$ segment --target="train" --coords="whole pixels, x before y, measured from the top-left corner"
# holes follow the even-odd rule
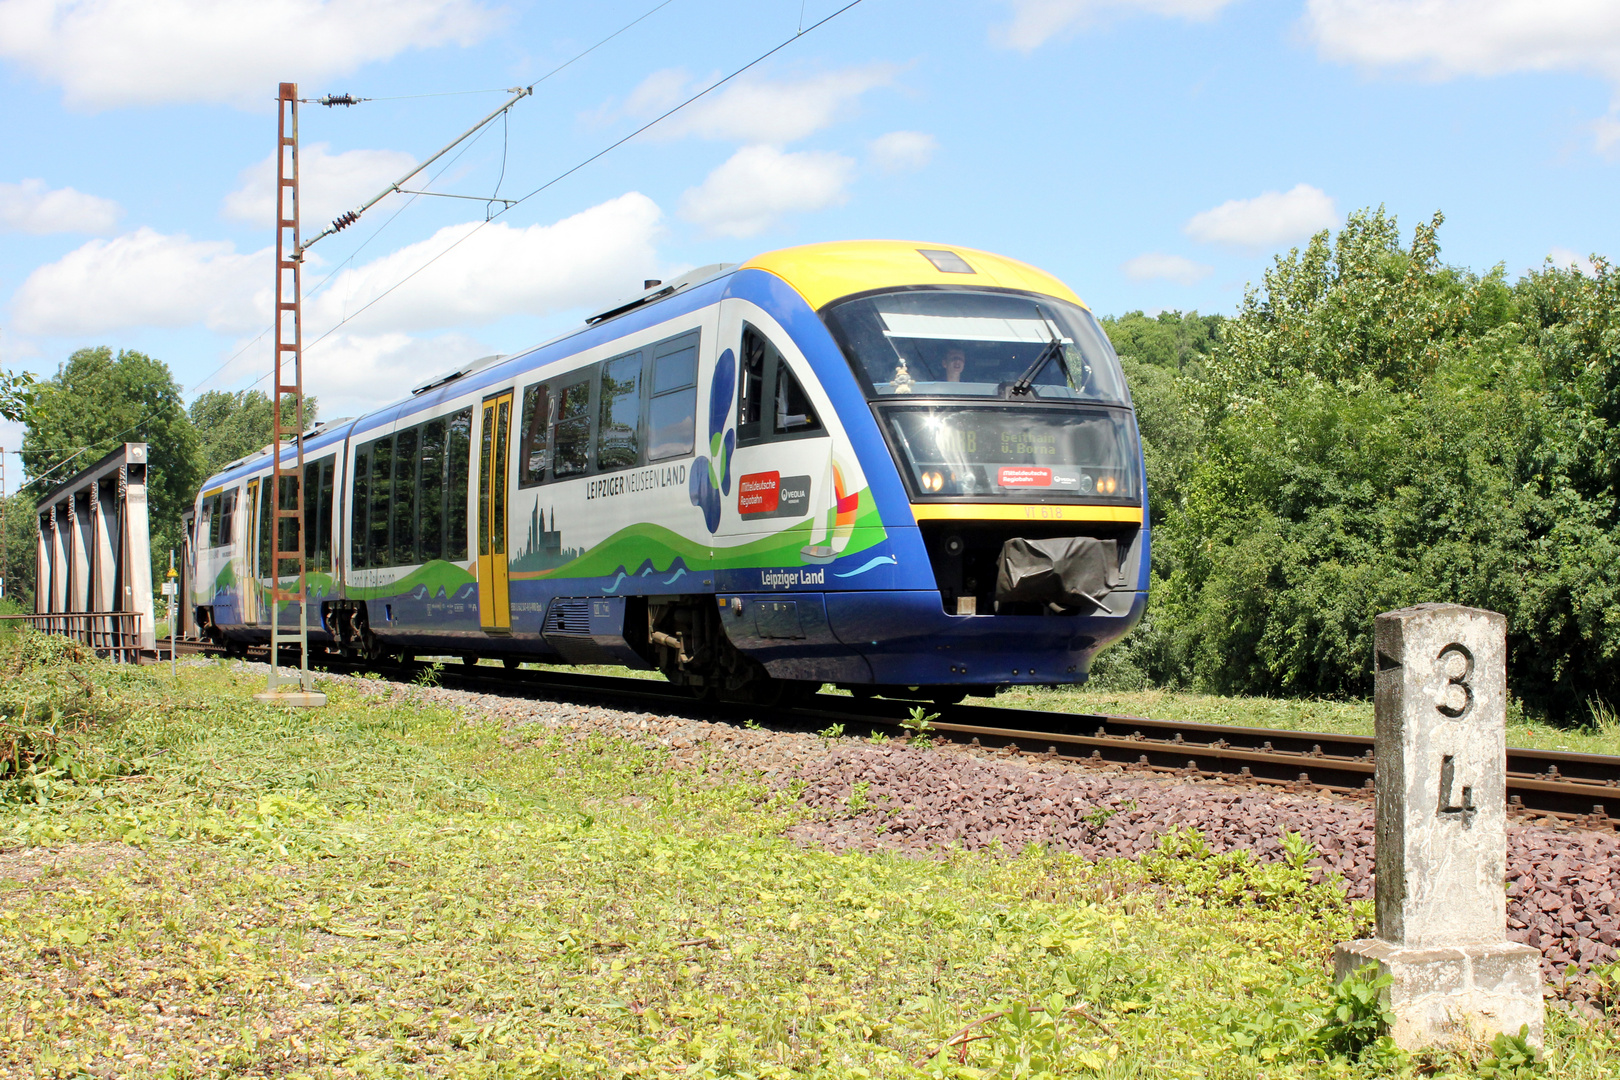
[[[538,347],[463,364],[369,415],[321,424],[304,434],[301,494],[289,478],[273,493],[271,447],[204,480],[185,522],[184,586],[195,631],[237,653],[306,618],[311,648],[366,659],[431,657],[654,669],[698,696],[767,704],[832,683],[856,693],[948,702],[1010,686],[1083,683],[1097,653],[1133,628],[1147,604],[1150,564],[1146,479],[1136,416],[1119,359],[1089,308],[1058,278],[1010,257],[949,245],[870,240],[796,246],[654,282]],[[272,567],[273,547],[296,552],[300,498],[306,571],[301,593],[293,559]]]

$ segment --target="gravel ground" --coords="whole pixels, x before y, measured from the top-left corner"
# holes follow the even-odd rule
[[[322,676],[355,681],[368,692],[411,696],[461,709],[467,716],[503,724],[518,738],[526,724],[612,732],[669,749],[675,766],[692,766],[719,754],[742,769],[759,771],[777,790],[803,783],[800,801],[818,814],[789,832],[796,840],[838,851],[894,850],[923,856],[955,843],[971,851],[998,845],[1011,852],[1036,842],[1092,858],[1133,857],[1153,848],[1161,834],[1177,826],[1196,827],[1214,852],[1247,847],[1262,861],[1282,861],[1281,831],[1303,834],[1320,853],[1313,865],[1342,874],[1353,898],[1371,897],[1374,871],[1373,812],[1369,802],[1219,782],[1192,782],[1141,772],[947,746],[931,749],[735,726],[688,716],[630,712],[580,701],[539,700],[442,688],[419,688],[346,676]],[[1584,969],[1616,960],[1620,936],[1620,835],[1550,824],[1510,822],[1508,832],[1508,937],[1542,949],[1544,977],[1551,985],[1562,985],[1568,964]]]

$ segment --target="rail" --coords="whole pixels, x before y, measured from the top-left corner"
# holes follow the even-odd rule
[[[1104,714],[1072,714],[980,705],[941,706],[897,699],[859,699],[818,693],[788,709],[694,700],[687,692],[661,681],[532,669],[511,670],[450,664],[438,673],[442,684],[511,695],[542,690],[644,700],[678,710],[701,709],[716,718],[747,720],[767,714],[778,723],[812,730],[830,720],[896,730],[918,703],[937,715],[932,731],[940,738],[1010,756],[1112,766],[1191,779],[1220,780],[1370,799],[1374,775],[1373,740],[1367,736],[1213,725]],[[1594,828],[1620,827],[1620,757],[1508,747],[1508,809],[1516,815],[1542,815]],[[425,670],[425,663],[346,662],[329,656],[311,660],[332,672],[376,672],[387,678],[411,680]],[[223,654],[218,645],[180,642],[180,653]],[[264,646],[247,647],[254,659],[268,659]]]
[[[119,612],[89,612],[8,614],[0,615],[0,623],[23,622],[40,631],[69,637],[120,662],[139,663],[143,650],[142,625],[143,613],[136,611]]]

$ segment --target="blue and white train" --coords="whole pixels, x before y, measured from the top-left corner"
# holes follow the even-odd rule
[[[858,691],[950,701],[1002,685],[1080,683],[1097,651],[1133,627],[1146,603],[1150,566],[1145,481],[1136,420],[1118,359],[1094,317],[1064,284],[1031,266],[982,251],[886,241],[807,245],[694,272],[596,314],[577,330],[522,353],[488,358],[418,387],[408,398],[363,417],[324,425],[306,438],[303,495],[311,642],[350,655],[418,654],[655,668],[698,693],[763,703],[828,682]],[[197,627],[233,649],[269,640],[272,617],[297,627],[299,603],[270,604],[273,497],[269,453],[230,465],[204,483],[188,522],[187,587]]]

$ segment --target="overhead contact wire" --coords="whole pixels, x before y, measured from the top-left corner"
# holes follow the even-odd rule
[[[847,4],[792,36],[656,117],[635,130],[539,186],[501,210],[492,215],[413,271],[317,337],[303,348],[311,349],[343,326],[475,235],[484,227],[510,210],[553,186],[746,72],[782,50],[803,36],[812,32],[860,4],[864,0],[851,0]]]

